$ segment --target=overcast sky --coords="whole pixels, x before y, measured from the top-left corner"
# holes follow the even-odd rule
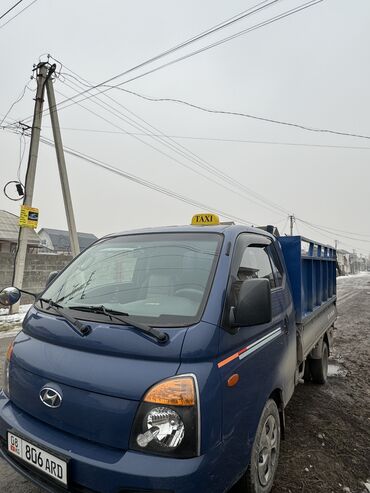
[[[113,88],[107,94],[116,101],[102,99],[125,115],[126,120],[97,105],[94,97],[81,103],[100,117],[75,104],[59,112],[64,145],[201,203],[255,224],[273,223],[286,232],[286,210],[313,224],[357,234],[339,233],[345,236],[369,235],[362,242],[319,230],[311,230],[298,220],[296,232],[330,244],[339,239],[339,247],[364,253],[370,251],[370,140],[312,132],[240,117],[206,113],[177,103],[147,101]],[[326,0],[312,7],[120,87],[156,98],[176,98],[209,108],[250,114],[312,127],[366,135],[370,135],[370,70],[369,57],[370,35],[370,2],[366,0]],[[0,59],[2,70],[0,101],[1,118],[21,93],[32,72],[32,66],[49,53],[64,65],[54,85],[58,102],[76,93],[69,86],[77,83],[69,75],[71,70],[92,83],[102,82],[261,2],[257,0],[148,1],[106,0],[39,0],[13,20],[2,27],[5,21],[32,1],[25,1],[0,22]],[[140,227],[188,223],[199,208],[174,199],[67,155],[67,164],[78,230],[99,235]],[[67,229],[54,149],[41,144],[35,185],[34,206],[40,208],[40,227]],[[308,0],[279,0],[275,5],[160,61],[115,80],[116,84],[231,34],[238,32],[306,2]],[[18,179],[20,136],[0,130],[1,190],[7,181]],[[232,186],[206,171],[172,150],[176,144],[181,144],[180,152],[194,153],[204,166],[212,165],[279,207],[265,208],[245,191],[232,192]],[[176,136],[175,141],[168,141],[172,149],[147,136],[137,136],[150,147],[127,133],[144,133],[127,124],[127,117],[135,120],[139,117],[166,135]],[[23,99],[12,110],[7,119],[20,120],[33,114],[35,82],[31,81]],[[18,214],[19,203],[10,201],[1,193],[0,208]],[[50,120],[46,114],[42,123],[44,137],[51,137]],[[0,15],[14,4],[16,0],[1,0]],[[27,162],[28,146],[20,174],[23,180]]]

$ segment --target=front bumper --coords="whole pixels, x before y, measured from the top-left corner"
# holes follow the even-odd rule
[[[221,447],[216,448],[204,455],[189,459],[174,459],[149,455],[131,451],[124,451],[99,445],[63,432],[43,423],[23,412],[9,401],[4,394],[0,394],[0,448],[2,457],[19,472],[49,493],[59,493],[68,491],[72,493],[205,493],[222,493],[227,491],[227,480],[222,470]],[[57,453],[70,456],[70,484],[68,490],[50,481],[31,467],[7,453],[6,441],[7,431],[13,429],[31,440]]]

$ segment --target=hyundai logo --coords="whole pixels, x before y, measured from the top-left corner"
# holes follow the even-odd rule
[[[44,387],[40,392],[40,398],[43,404],[51,408],[59,408],[62,402],[62,397],[60,393],[53,389],[49,387]]]

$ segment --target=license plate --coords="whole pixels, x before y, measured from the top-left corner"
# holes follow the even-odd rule
[[[53,455],[32,443],[8,431],[8,451],[12,454],[54,479],[66,486],[68,485],[67,468],[67,461]]]

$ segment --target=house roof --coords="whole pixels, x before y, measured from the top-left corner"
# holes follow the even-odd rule
[[[19,227],[19,217],[9,212],[0,209],[0,241],[5,241],[13,243],[17,243],[18,239]],[[26,228],[27,232],[27,239],[28,245],[35,246],[40,246],[40,241],[38,236],[35,231],[31,228]]]
[[[43,231],[48,234],[55,250],[64,251],[70,251],[70,243],[69,232],[65,230],[61,230],[49,228],[42,228],[39,232],[40,235]],[[95,235],[88,233],[83,233],[79,232],[77,233],[80,250],[84,250],[92,243],[98,239]]]

